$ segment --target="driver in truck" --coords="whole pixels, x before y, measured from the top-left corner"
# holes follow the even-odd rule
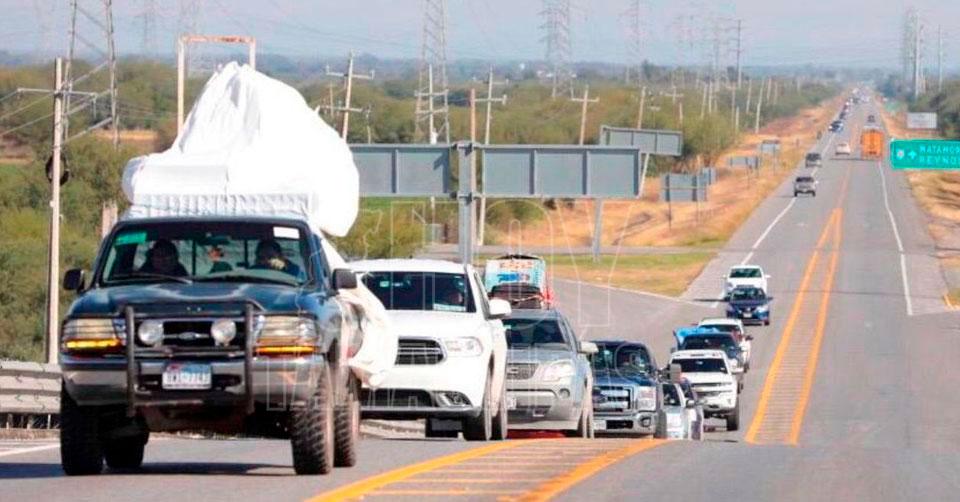
[[[147,252],[145,262],[138,272],[181,277],[189,275],[186,270],[179,260],[177,247],[170,240],[164,239],[157,239]]]

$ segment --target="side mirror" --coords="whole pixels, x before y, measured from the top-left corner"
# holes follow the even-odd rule
[[[356,289],[358,286],[358,281],[356,275],[352,269],[335,269],[333,275],[333,288],[337,290],[346,289]]]
[[[502,319],[508,317],[512,311],[510,304],[505,300],[496,298],[489,301],[490,314],[490,318],[495,319]]]
[[[65,290],[80,292],[85,288],[85,271],[81,269],[69,269],[64,276],[62,286]]]
[[[687,399],[686,402],[686,407],[689,408],[693,408],[697,406],[698,402],[698,401],[691,399]]]
[[[591,355],[595,354],[599,352],[598,346],[595,343],[587,341],[580,341],[580,353],[586,355]]]

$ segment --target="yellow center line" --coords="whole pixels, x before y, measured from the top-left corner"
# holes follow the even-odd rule
[[[838,262],[842,235],[842,220],[843,210],[839,209],[837,221],[834,227],[833,250],[828,271],[824,281],[823,294],[819,310],[815,334],[806,368],[802,389],[792,422],[788,444],[797,445],[803,420],[814,380],[827,319],[831,292]]]
[[[514,500],[524,502],[534,502],[547,501],[580,482],[592,476],[598,472],[624,459],[643,451],[651,449],[666,443],[664,440],[652,440],[648,439],[636,441],[626,447],[600,455],[568,472],[554,478],[522,496],[514,498],[501,498],[501,500]]]
[[[464,496],[487,495],[511,495],[524,493],[522,490],[485,490],[463,489],[449,489],[445,490],[384,490],[376,491],[365,494],[365,496]]]
[[[483,484],[501,484],[522,483],[545,482],[551,478],[512,478],[508,479],[492,478],[434,478],[428,479],[414,478],[412,479],[407,479],[395,482],[398,484],[420,484],[443,483]]]

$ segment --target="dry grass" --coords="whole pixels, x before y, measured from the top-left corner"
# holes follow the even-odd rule
[[[593,262],[591,256],[556,256],[548,259],[550,269],[554,276],[594,284],[649,292],[671,296],[679,296],[698,275],[715,254],[708,252],[692,252],[689,253],[628,256],[602,256],[599,262]]]

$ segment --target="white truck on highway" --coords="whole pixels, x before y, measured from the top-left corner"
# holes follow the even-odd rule
[[[363,417],[401,420],[426,419],[426,437],[454,437],[461,432],[466,440],[506,439],[508,416],[505,395],[505,380],[507,345],[502,319],[512,313],[509,303],[501,299],[488,299],[480,277],[472,266],[437,260],[391,259],[352,262],[351,267],[361,275],[361,280],[380,300],[386,308],[399,339],[398,353],[395,365],[378,388],[364,388],[361,395]]]
[[[768,291],[768,279],[771,277],[765,273],[762,267],[755,265],[740,265],[731,267],[728,273],[725,277],[724,293],[727,297],[734,288],[741,286],[750,286],[762,289],[766,294]]]
[[[680,366],[683,377],[689,381],[697,395],[702,399],[704,413],[707,418],[714,417],[725,419],[727,431],[735,431],[739,429],[740,416],[739,385],[727,358],[723,351],[717,350],[681,350],[671,354],[670,365],[676,364]]]

